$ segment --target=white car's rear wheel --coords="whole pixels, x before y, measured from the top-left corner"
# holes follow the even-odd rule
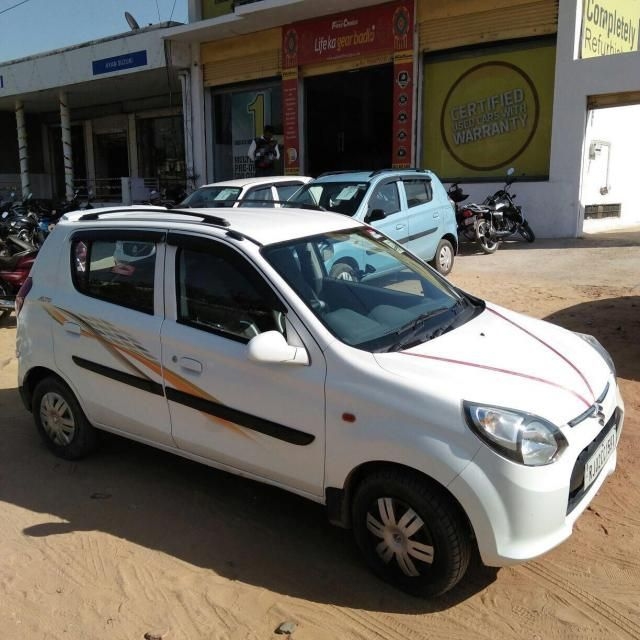
[[[57,378],[49,377],[39,382],[34,391],[32,403],[32,411],[36,425],[40,434],[49,448],[62,458],[69,459],[75,459],[85,456],[93,450],[97,443],[97,433],[93,426],[89,423],[71,390]]]

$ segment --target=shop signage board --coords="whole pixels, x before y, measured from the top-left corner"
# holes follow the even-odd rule
[[[359,58],[381,53],[411,52],[413,48],[413,2],[395,2],[336,14],[283,27],[283,69],[285,172],[297,173],[299,169],[299,124],[297,90],[298,82],[296,70],[294,80],[291,71],[306,65],[335,62],[353,59],[355,67]],[[397,166],[408,166],[411,161],[411,111],[413,84],[413,55],[406,55],[394,65],[394,156],[391,163]],[[405,106],[403,96],[408,93],[410,98]],[[396,99],[404,102],[396,104]]]
[[[147,50],[143,50],[134,52],[93,61],[92,64],[93,75],[97,75],[119,71],[147,65]]]
[[[590,58],[639,51],[640,25],[640,0],[583,0],[581,44],[581,58]]]
[[[478,51],[476,55],[447,55],[431,58],[425,65],[424,90],[424,113],[423,164],[436,172],[444,179],[463,179],[501,177],[509,166],[514,166],[518,174],[524,174],[532,178],[547,178],[549,170],[555,55],[555,44],[548,44],[528,48],[498,49],[494,52]]]

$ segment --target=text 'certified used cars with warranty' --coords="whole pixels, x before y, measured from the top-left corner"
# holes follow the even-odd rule
[[[224,209],[224,218],[209,210],[154,210],[129,208],[65,214],[45,243],[16,301],[20,393],[44,441],[57,455],[72,459],[90,453],[103,429],[203,463],[280,487],[326,505],[330,521],[352,529],[361,554],[376,573],[412,594],[435,595],[447,591],[461,579],[476,547],[485,565],[504,566],[538,556],[561,543],[614,468],[624,412],[613,363],[597,340],[502,308],[457,289],[402,246],[376,230],[342,215],[295,209]],[[365,263],[361,279],[351,280],[330,274],[336,253]]]

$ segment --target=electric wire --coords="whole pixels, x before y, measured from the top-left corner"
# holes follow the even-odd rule
[[[0,14],[4,13],[30,1],[31,0],[20,0],[22,1],[18,3],[4,9],[0,10]],[[175,5],[175,0],[174,1],[174,7]]]

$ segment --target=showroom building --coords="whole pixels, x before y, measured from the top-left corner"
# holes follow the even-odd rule
[[[189,188],[209,182],[252,174],[246,150],[267,123],[274,126],[282,152],[278,173],[316,175],[326,171],[396,167],[429,167],[446,182],[460,181],[473,201],[481,201],[500,186],[508,168],[514,167],[518,176],[517,195],[539,237],[572,237],[600,224],[632,224],[640,222],[640,211],[634,210],[632,166],[640,98],[639,8],[637,0],[470,0],[323,1],[307,0],[189,0],[189,24],[136,32],[63,52],[64,57],[83,56],[72,84],[79,95],[95,86],[104,99],[90,107],[77,102],[61,77],[51,76],[48,107],[34,107],[30,97],[37,84],[7,93],[7,64],[0,64],[0,129],[5,130],[11,117],[15,141],[19,102],[27,112],[26,126],[63,130],[60,92],[71,94],[71,137],[76,146],[73,179],[97,180],[105,163],[95,155],[120,144],[120,165],[112,168],[129,178],[172,178]],[[29,155],[31,173],[42,172],[43,183],[61,184],[66,154],[38,150],[38,146],[59,145],[54,137],[28,135],[40,164]],[[146,49],[148,67],[122,68],[97,76],[88,63],[117,59]],[[122,99],[122,88],[136,86],[136,95]],[[8,64],[22,66],[24,76],[33,59]],[[171,151],[157,152],[155,145],[167,146],[176,139]],[[126,132],[127,164],[121,150]],[[149,44],[128,41],[148,37]],[[172,125],[171,136],[161,127]]]

